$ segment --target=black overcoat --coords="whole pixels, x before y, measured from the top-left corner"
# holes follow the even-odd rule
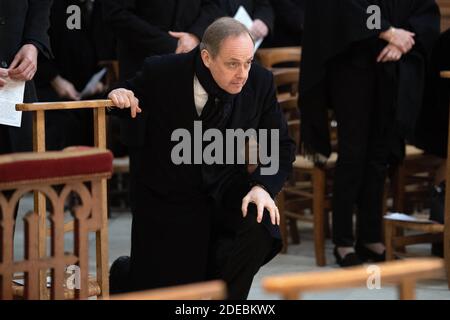
[[[223,12],[227,16],[234,16],[241,5],[245,8],[253,20],[258,19],[264,22],[271,32],[273,31],[274,23],[274,12],[269,0],[215,0],[220,7]]]
[[[49,14],[52,0],[0,0],[0,68],[8,68],[17,53],[24,44],[33,44],[39,49],[40,53],[46,56],[50,56],[51,54],[49,39],[47,33],[49,26]],[[22,116],[22,128],[8,127],[10,142],[13,150],[8,151],[30,151],[32,145],[31,126],[31,113],[24,113]],[[26,82],[24,98],[24,102],[35,102],[36,96],[33,81]]]
[[[423,102],[426,75],[433,46],[439,35],[440,16],[438,6],[434,0],[347,0],[343,1],[325,0],[318,1],[309,0],[306,6],[300,85],[300,109],[302,122],[301,131],[302,145],[306,153],[311,154],[329,156],[331,152],[328,117],[327,110],[330,106],[328,83],[327,83],[329,68],[333,61],[343,56],[349,56],[355,65],[366,65],[373,64],[377,56],[387,44],[384,40],[379,39],[380,33],[387,30],[391,27],[402,28],[415,33],[415,46],[396,63],[379,63],[377,68],[382,75],[380,92],[392,92],[378,95],[381,104],[393,106],[396,130],[406,139],[413,139],[415,127]],[[381,9],[381,25],[370,29],[367,24],[370,16],[367,8],[374,5]],[[348,55],[357,45],[364,54]],[[402,157],[401,151],[392,150],[397,157]],[[365,60],[364,56],[371,56],[371,61]]]
[[[111,26],[117,40],[117,51],[120,69],[120,79],[125,80],[131,78],[140,69],[145,58],[156,55],[175,53],[177,46],[177,39],[169,35],[168,31],[186,32],[195,34],[200,40],[205,30],[220,14],[219,7],[211,0],[151,0],[103,0],[104,21]],[[139,119],[133,126],[128,119],[120,120],[121,141],[128,147],[139,147],[136,137],[142,126]]]
[[[193,138],[194,121],[199,120],[195,107],[193,87],[195,58],[201,53],[196,48],[192,53],[149,58],[145,61],[143,69],[135,78],[126,82],[125,87],[133,91],[138,98],[143,111],[139,116],[144,124],[137,138],[142,146],[135,169],[138,174],[138,187],[134,194],[135,202],[132,238],[132,283],[141,288],[204,280],[211,221],[217,218],[216,214],[225,215],[225,223],[229,225],[242,223],[240,208],[242,199],[255,183],[263,185],[272,196],[277,195],[290,173],[294,156],[294,142],[288,136],[286,123],[277,103],[272,73],[256,65],[252,66],[248,80],[241,93],[234,97],[234,108],[226,128],[231,129],[279,129],[279,171],[272,176],[262,175],[260,167],[250,176],[246,171],[246,165],[214,165],[212,178],[206,181],[203,174],[206,165],[175,165],[171,159],[171,150],[178,142],[172,141],[171,136],[175,129],[186,128]],[[274,238],[280,238],[278,226],[272,226],[266,213],[264,223]],[[129,110],[119,110],[118,115],[129,117]]]

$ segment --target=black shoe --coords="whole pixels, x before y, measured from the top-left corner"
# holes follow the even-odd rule
[[[365,262],[369,261],[372,262],[381,262],[386,261],[386,251],[385,251],[381,254],[375,252],[369,249],[364,245],[360,244],[357,244],[355,248],[356,253],[361,260]]]
[[[430,220],[443,224],[444,222],[445,193],[446,184],[443,182],[438,186],[434,186],[431,193],[430,204]],[[432,255],[439,257],[443,257],[443,242],[432,243]]]
[[[132,291],[129,289],[130,283],[129,285],[130,260],[130,256],[122,256],[114,261],[110,269],[110,274],[109,278],[110,286],[110,294],[126,293]]]
[[[337,264],[341,267],[349,267],[353,266],[362,265],[363,263],[358,257],[355,253],[349,253],[347,254],[343,257],[340,256],[338,252],[337,247],[335,247],[333,252],[336,259]]]
[[[434,186],[432,192],[430,202],[430,220],[432,220],[442,224],[444,223],[444,218],[445,196],[445,182],[443,182],[438,186]]]
[[[444,252],[443,243],[441,242],[437,243],[433,243],[432,246],[431,252],[433,256],[439,257],[443,258],[444,256]]]

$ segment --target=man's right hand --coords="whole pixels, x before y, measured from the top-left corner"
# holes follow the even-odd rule
[[[121,109],[131,108],[131,115],[134,119],[137,115],[137,113],[141,113],[142,111],[139,106],[139,101],[135,96],[133,92],[129,90],[121,88],[113,90],[109,93],[108,98],[111,99],[115,106]]]
[[[416,34],[403,29],[392,28],[380,34],[380,38],[396,46],[401,50],[402,54],[406,54],[412,49],[415,44],[414,38]]]
[[[6,83],[6,79],[8,76],[8,70],[6,69],[0,68],[0,89],[4,87]]]

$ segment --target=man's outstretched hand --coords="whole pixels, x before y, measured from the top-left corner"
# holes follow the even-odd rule
[[[131,110],[131,114],[132,118],[136,118],[137,114],[142,112],[142,111],[139,106],[139,101],[135,96],[133,92],[129,90],[121,88],[113,90],[109,93],[108,98],[112,100],[116,107],[123,109],[130,108]]]
[[[260,186],[254,186],[250,191],[242,200],[242,209],[243,217],[247,216],[248,205],[251,203],[255,204],[257,208],[257,219],[258,223],[261,223],[263,218],[264,209],[268,210],[270,214],[272,225],[280,225],[280,215],[279,211],[269,193]]]

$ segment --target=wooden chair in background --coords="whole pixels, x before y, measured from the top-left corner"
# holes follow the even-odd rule
[[[110,201],[109,206],[110,211],[118,211],[122,212],[131,210],[128,199],[129,177],[129,158],[127,155],[116,157],[116,154],[113,163],[113,178],[110,180],[109,189]],[[119,81],[119,62],[116,60],[105,60],[99,62],[99,66],[107,68],[106,79],[106,87],[109,89]],[[111,118],[107,117],[106,127],[107,133],[107,145],[111,150],[115,151],[115,145],[113,144],[119,143],[116,138],[119,134],[118,129],[112,123]]]
[[[358,266],[338,270],[292,274],[267,277],[263,279],[263,287],[267,292],[281,295],[283,299],[290,300],[294,300],[301,299],[301,294],[308,292],[333,290],[345,288],[358,287],[366,287],[369,275],[367,266]],[[412,259],[401,261],[377,264],[380,277],[383,285],[387,283],[393,284],[397,284],[399,288],[399,298],[403,300],[412,300],[416,298],[415,293],[415,285],[418,280],[429,279],[439,277],[444,273],[444,264],[441,259],[431,258],[426,259]]]
[[[392,207],[393,211],[398,212],[411,212],[423,210],[426,205],[425,203],[428,199],[430,190],[433,183],[433,176],[442,160],[434,156],[425,154],[422,150],[407,144],[405,157],[404,161],[396,167],[392,175],[391,184],[393,202]]]
[[[106,108],[114,106],[111,100],[94,100],[90,101],[65,102],[43,103],[21,104],[16,106],[16,111],[29,112],[33,112],[33,148],[34,152],[45,152],[45,111],[51,110],[78,109],[93,109],[94,118],[94,144],[96,148],[106,150]],[[99,195],[99,199],[102,215],[103,226],[96,234],[97,270],[97,279],[99,283],[101,291],[101,295],[106,296],[109,294],[109,287],[108,274],[109,270],[108,249],[108,223],[107,200],[107,178],[101,179],[101,186]],[[35,210],[39,215],[39,257],[45,257],[47,250],[47,243],[46,205],[44,195],[39,192],[35,192]],[[46,293],[46,275],[41,273],[40,284],[41,292],[40,297],[45,299]],[[67,225],[66,230],[71,231],[73,226]]]
[[[115,295],[110,297],[109,300],[224,300],[226,297],[226,283],[220,280],[215,280],[215,281],[177,286],[159,289]]]
[[[328,212],[330,205],[327,179],[330,175],[329,171],[332,170],[336,161],[337,155],[334,153],[330,159],[324,167],[318,167],[310,160],[297,153],[292,177],[279,195],[277,201],[281,216],[281,221],[280,225],[284,242],[283,253],[287,252],[288,242],[288,234],[292,237],[292,241],[295,245],[299,243],[299,234],[297,226],[297,220],[305,221],[313,224],[314,240],[316,263],[319,267],[326,265],[325,252],[325,233],[329,232]],[[300,137],[300,120],[298,108],[298,85],[300,72],[299,69],[286,69],[274,74],[274,81],[279,94],[277,96],[280,107],[288,121],[289,133],[298,146]],[[312,215],[304,214],[309,209],[311,209]],[[280,88],[284,88],[285,92],[279,92]]]
[[[320,167],[316,165],[310,160],[302,156],[298,155],[293,165],[293,179],[286,184],[279,196],[278,203],[281,217],[283,220],[281,226],[285,248],[288,242],[287,235],[288,234],[287,223],[289,226],[289,233],[293,238],[293,243],[299,243],[296,220],[308,222],[313,224],[315,258],[317,267],[326,265],[325,248],[325,241],[326,235],[331,233],[329,225],[329,212],[331,208],[330,190],[331,186],[329,181],[332,176],[332,172],[337,160],[337,156],[334,152],[324,166]],[[305,213],[306,209],[311,209],[311,216]],[[290,124],[291,127],[296,124]]]
[[[109,206],[110,211],[122,212],[126,212],[131,210],[130,205],[128,200],[129,194],[129,179],[130,165],[128,156],[124,156],[122,157],[115,157],[113,161],[113,176],[110,181],[109,188],[108,197],[110,205]]]
[[[85,299],[91,296],[108,296],[108,281],[107,242],[103,241],[97,252],[97,277],[89,277],[89,232],[95,232],[100,239],[107,232],[107,223],[102,202],[104,181],[111,175],[112,165],[112,155],[108,150],[91,148],[74,148],[68,151],[12,154],[0,156],[0,280],[0,299],[22,298],[27,299]],[[15,212],[21,198],[29,192],[39,192],[39,198],[47,197],[50,201],[51,207],[49,215],[51,251],[49,255],[41,245],[47,240],[46,224],[47,216],[45,211],[28,213],[24,219],[24,259],[15,261],[13,242],[16,222]],[[73,252],[66,253],[64,248],[65,220],[64,203],[71,192],[75,192],[81,198],[81,205],[75,209],[72,223],[74,244]],[[79,272],[75,274],[77,288],[71,288],[66,285],[68,279],[66,267],[77,265]],[[16,273],[23,273],[23,285],[13,283],[13,279],[17,280]],[[47,289],[47,276],[51,277],[51,287]]]
[[[274,81],[277,93],[277,100],[283,113],[285,116],[287,121],[293,120],[298,121],[300,120],[298,106],[298,90],[299,78],[300,74],[299,69],[286,69],[276,73],[274,73]]]
[[[441,18],[441,31],[443,32],[450,28],[450,0],[438,0],[436,1],[440,8]]]
[[[256,53],[256,57],[259,62],[266,68],[271,69],[275,67],[280,64],[284,64],[288,63],[296,67],[300,67],[301,55],[301,47],[281,47],[277,48],[266,48],[258,49]]]
[[[387,260],[393,260],[397,256],[405,255],[403,248],[409,245],[425,243],[443,242],[444,254],[444,258],[446,267],[448,284],[450,289],[450,189],[446,187],[445,203],[444,224],[436,223],[429,221],[425,223],[422,221],[402,221],[385,219],[385,233],[386,255]],[[450,157],[447,157],[447,170],[446,181],[450,181]],[[450,71],[441,72],[441,77],[445,79],[450,79]],[[449,138],[448,152],[450,155],[450,138]],[[415,233],[413,234],[406,234],[407,231]],[[449,129],[449,137],[450,137],[450,127]]]

